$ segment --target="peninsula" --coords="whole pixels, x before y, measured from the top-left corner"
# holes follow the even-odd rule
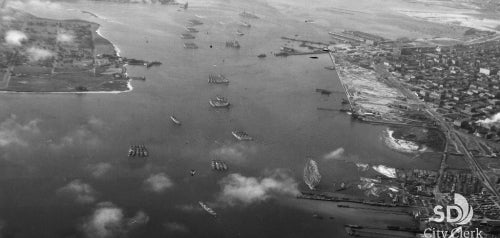
[[[141,60],[132,60],[120,57],[113,44],[98,34],[99,24],[80,20],[57,20],[40,18],[16,9],[7,8],[0,12],[0,17],[7,20],[0,22],[0,33],[3,37],[0,50],[0,91],[15,92],[37,92],[41,93],[60,92],[78,93],[87,92],[122,92],[131,90],[125,66],[129,61],[147,63]]]

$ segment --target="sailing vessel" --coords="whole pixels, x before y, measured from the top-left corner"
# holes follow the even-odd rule
[[[308,186],[311,190],[315,190],[316,186],[320,183],[321,177],[318,167],[317,162],[311,159],[306,163],[306,165],[304,169],[304,181]]]
[[[204,203],[200,201],[199,200],[199,205],[207,212],[212,215],[215,216],[217,215],[215,211],[211,208],[209,207]]]

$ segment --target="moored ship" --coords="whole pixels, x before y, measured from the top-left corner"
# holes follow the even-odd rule
[[[229,81],[224,75],[220,74],[209,74],[208,83],[217,84],[228,84],[229,82]]]
[[[243,131],[232,131],[232,135],[237,139],[241,141],[249,141],[254,139],[245,132]]]
[[[211,215],[215,216],[217,215],[215,211],[207,205],[204,203],[200,201],[199,200],[199,205],[207,212]]]
[[[217,108],[226,108],[230,106],[230,104],[227,98],[221,96],[217,96],[215,99],[211,99],[209,102],[212,107]]]
[[[177,125],[181,125],[181,121],[176,118],[176,117],[172,115],[171,117],[170,115],[170,118],[172,121],[173,122]]]

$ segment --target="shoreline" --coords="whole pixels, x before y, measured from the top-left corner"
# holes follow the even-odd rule
[[[119,57],[121,57],[120,52],[121,54],[121,51],[117,45],[102,35],[100,31],[102,27],[101,24],[98,24],[98,28],[95,30],[96,34],[103,38],[104,39],[105,39],[112,45],[116,55]]]

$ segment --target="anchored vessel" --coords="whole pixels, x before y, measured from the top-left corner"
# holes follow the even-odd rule
[[[209,74],[208,83],[217,84],[228,84],[229,82],[229,81],[224,75],[220,74]]]
[[[218,171],[223,172],[227,170],[228,168],[228,167],[224,161],[218,160],[212,160],[211,163],[212,169]]]
[[[207,212],[212,215],[215,216],[217,215],[215,211],[211,208],[209,207],[204,203],[200,201],[199,202],[200,206]]]
[[[316,161],[315,161],[311,159],[306,163],[306,165],[304,169],[304,181],[308,186],[311,190],[314,190],[319,183],[320,183],[321,177]]]
[[[177,125],[181,125],[180,119],[179,121],[175,116],[171,115],[173,116],[170,116],[170,118],[174,124],[175,123]]]
[[[128,156],[131,157],[148,157],[149,155],[148,151],[144,145],[132,145],[129,150],[128,152]]]
[[[232,131],[232,135],[237,139],[241,141],[249,141],[254,139],[245,132],[243,131]]]
[[[217,96],[215,99],[211,99],[209,102],[212,107],[217,108],[226,108],[230,106],[230,103],[229,103],[227,98],[221,96]]]

